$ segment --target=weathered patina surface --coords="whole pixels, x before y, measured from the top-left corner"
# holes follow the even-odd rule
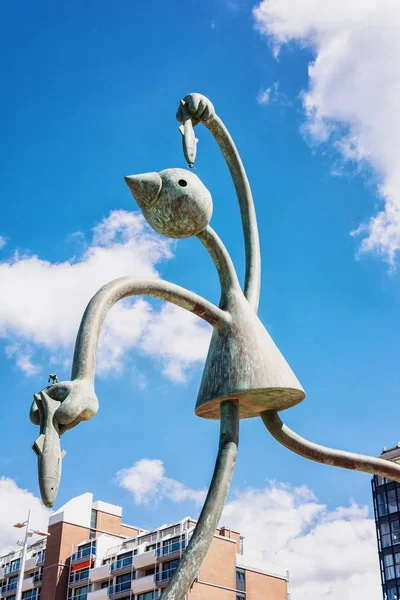
[[[159,298],[177,305],[200,317],[214,328],[196,405],[196,414],[205,418],[221,420],[220,441],[214,473],[206,500],[193,535],[174,575],[161,596],[162,600],[182,600],[192,583],[212,541],[229,489],[237,452],[239,419],[260,416],[266,427],[277,440],[291,450],[307,458],[323,463],[385,476],[400,482],[400,466],[381,459],[335,450],[309,442],[292,431],[283,423],[277,413],[301,402],[305,396],[303,388],[257,316],[260,291],[261,261],[256,215],[249,183],[240,156],[224,124],[216,114],[212,103],[201,94],[189,94],[179,104],[177,118],[184,125],[181,129],[185,157],[191,168],[196,157],[196,143],[193,127],[202,122],[214,136],[224,156],[236,190],[242,221],[246,261],[245,283],[242,291],[232,260],[223,243],[209,223],[212,215],[212,196],[194,173],[184,169],[172,169],[125,177],[126,182],[150,226],[163,235],[173,238],[197,237],[208,251],[217,269],[221,290],[220,302],[218,307],[196,294],[167,281],[126,277],[114,280],[102,287],[93,297],[84,313],[77,337],[70,381],[55,382],[34,397],[30,415],[32,422],[40,426],[40,435],[34,446],[38,459],[40,488],[43,500],[49,506],[54,504],[61,472],[60,436],[74,426],[93,417],[99,408],[94,386],[97,349],[102,326],[108,312],[114,304],[124,298],[137,295]]]

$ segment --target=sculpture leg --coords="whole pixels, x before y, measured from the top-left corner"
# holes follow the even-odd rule
[[[226,401],[221,404],[220,435],[219,449],[213,476],[206,499],[197,524],[191,539],[170,582],[161,595],[160,600],[182,600],[192,584],[198,572],[202,562],[210,546],[224,506],[229,490],[237,454],[239,431],[239,413],[237,401]]]
[[[327,447],[314,443],[303,438],[297,434],[284,424],[276,411],[264,411],[260,415],[266,427],[273,437],[283,445],[292,451],[304,457],[314,461],[329,465],[368,473],[388,478],[400,482],[400,465],[386,460],[365,455],[348,452]]]

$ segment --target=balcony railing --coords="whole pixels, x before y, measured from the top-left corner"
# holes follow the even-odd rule
[[[69,580],[69,582],[70,586],[77,585],[85,582],[88,581],[89,577],[89,569],[87,569],[81,572],[71,573]]]
[[[172,577],[176,570],[176,566],[175,568],[169,569],[164,571],[160,573],[156,573],[156,583],[160,584],[161,585],[169,581]]]
[[[133,557],[131,556],[116,561],[111,564],[111,572],[113,573],[117,571],[119,571],[131,566],[133,562]]]
[[[42,553],[37,556],[36,564],[39,565],[43,563],[45,559],[45,553]]]
[[[36,573],[34,576],[33,581],[34,585],[40,585],[42,583],[42,579],[43,577],[42,573]]]
[[[68,600],[87,600],[88,596],[88,593],[90,593],[92,589],[91,584],[84,586],[81,588],[76,588],[75,593],[71,593],[68,597]]]
[[[88,592],[85,592],[78,595],[68,597],[68,600],[87,600],[88,596]]]
[[[23,599],[24,600],[36,600],[38,594],[38,590],[32,590],[28,593],[24,592],[22,597]]]
[[[1,594],[3,595],[7,595],[15,592],[15,591],[17,587],[17,582],[14,582],[12,583],[2,587],[1,590]]]
[[[19,561],[15,563],[7,566],[4,569],[4,574],[6,575],[11,573],[18,572],[20,568],[20,561]]]
[[[175,542],[161,547],[157,549],[156,553],[157,557],[164,557],[171,554],[178,552],[179,552],[185,548],[186,544],[187,543],[183,540],[182,542]]]
[[[117,596],[123,592],[130,591],[131,589],[131,581],[126,581],[109,587],[109,597],[113,597]]]
[[[72,554],[71,561],[72,562],[76,562],[81,561],[86,558],[89,558],[96,555],[96,547],[94,546],[90,546],[92,547],[85,548],[82,550],[77,551],[76,553]]]

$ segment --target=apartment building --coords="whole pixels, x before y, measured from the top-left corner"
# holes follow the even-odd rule
[[[383,600],[400,600],[400,483],[375,475],[372,480],[372,490],[377,536],[378,549],[382,588]],[[384,449],[380,457],[400,464],[400,443],[393,448]]]
[[[196,523],[189,517],[150,531],[121,523],[122,508],[101,501],[93,502],[93,495],[88,493],[73,499],[49,517],[48,537],[29,546],[24,572],[21,600],[156,600],[171,578],[188,544]],[[216,531],[210,549],[186,600],[288,600],[288,579],[286,575],[272,573],[245,565],[243,557],[243,539],[238,532],[223,527]],[[21,550],[0,557],[0,599],[14,600],[20,569]]]

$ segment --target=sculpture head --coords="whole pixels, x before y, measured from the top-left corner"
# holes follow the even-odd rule
[[[184,169],[177,168],[164,170],[159,173],[155,172],[125,177],[126,182],[150,226],[158,232],[168,237],[175,238],[186,238],[196,235],[205,229],[211,219],[212,211],[212,199],[210,193],[201,181],[194,173]]]

